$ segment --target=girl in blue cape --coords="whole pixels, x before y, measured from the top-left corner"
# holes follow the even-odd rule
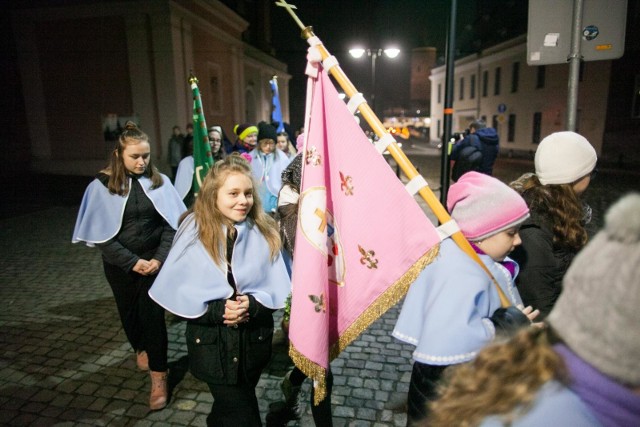
[[[108,167],[101,171],[86,190],[80,208],[72,239],[73,243],[84,242],[89,246],[98,246],[102,253],[105,274],[113,292],[124,330],[131,346],[137,353],[137,365],[142,370],[150,370],[152,384],[149,404],[152,411],[166,407],[168,397],[167,384],[167,334],[163,309],[149,298],[148,291],[168,253],[181,215],[186,209],[167,176],[160,173],[151,163],[150,146],[147,135],[132,122],[127,122],[112,153]]]
[[[433,404],[428,426],[505,426],[518,427],[541,426],[618,427],[640,426],[640,327],[640,281],[640,193],[631,193],[614,204],[606,213],[604,226],[574,259],[562,282],[562,293],[545,321],[548,327],[544,329],[531,328],[520,332],[508,341],[499,341],[483,349],[473,362],[458,367],[449,373],[446,387],[441,390],[441,397]]]
[[[273,328],[273,311],[283,307],[291,289],[290,280],[280,251],[281,242],[276,222],[263,211],[249,163],[240,155],[233,154],[215,164],[205,179],[193,207],[193,212],[186,216],[178,231],[167,261],[149,293],[152,298],[170,312],[188,319],[186,335],[190,369],[195,377],[207,383],[214,398],[211,412],[206,420],[208,425],[260,426],[261,422],[255,389],[262,371],[270,359]]]
[[[435,399],[436,386],[446,366],[467,362],[473,359],[478,351],[495,337],[496,332],[508,331],[527,324],[539,313],[521,306],[521,299],[513,281],[519,266],[507,256],[520,242],[518,233],[519,225],[529,217],[528,207],[519,194],[495,178],[476,172],[468,172],[450,187],[447,205],[451,215],[512,304],[519,307],[502,308],[497,289],[488,274],[467,255],[449,238],[442,241],[437,259],[426,267],[410,288],[392,335],[400,340],[416,346],[413,356],[414,362],[409,389],[407,426],[415,425],[427,416],[427,401]]]
[[[275,128],[271,125],[265,122],[258,123],[258,144],[256,148],[250,152],[252,158],[251,165],[254,177],[259,184],[259,191],[264,210],[268,213],[274,215],[277,207],[278,195],[282,186],[282,181],[281,176],[283,172],[292,160],[283,152],[276,148],[277,133]]]
[[[175,187],[186,206],[191,207],[194,201],[193,187],[194,171],[195,167],[193,154],[191,153],[179,162],[175,176]],[[227,155],[222,146],[223,142],[227,141],[224,136],[221,126],[213,126],[209,128],[208,135],[211,152],[214,162],[220,161]]]

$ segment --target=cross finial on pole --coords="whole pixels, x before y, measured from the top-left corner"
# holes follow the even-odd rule
[[[192,69],[191,71],[190,69],[189,83],[193,85],[194,84],[198,84],[199,81],[198,80],[193,73]]]
[[[280,0],[275,3],[277,6],[285,8],[294,20],[299,26],[303,31],[306,28],[299,18],[297,16],[293,10],[298,8],[294,5],[287,3],[286,0]]]

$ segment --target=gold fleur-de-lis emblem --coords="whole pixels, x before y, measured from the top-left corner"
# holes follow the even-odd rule
[[[354,187],[352,181],[352,177],[350,176],[346,176],[341,172],[339,172],[340,177],[341,181],[341,189],[347,196],[352,195],[353,195],[353,191]]]
[[[314,308],[315,312],[319,313],[321,310],[324,314],[326,312],[326,308],[324,300],[324,294],[320,294],[319,296],[313,295],[308,295],[310,300],[315,304]]]
[[[359,252],[363,255],[360,259],[360,263],[364,265],[366,264],[367,268],[372,269],[376,268],[377,270],[378,259],[373,257],[375,257],[375,252],[372,250],[367,251],[359,245],[358,246]]]
[[[317,151],[316,147],[314,146],[312,147],[306,151],[306,155],[305,160],[307,165],[312,164],[310,165],[317,166],[321,164],[321,156]]]

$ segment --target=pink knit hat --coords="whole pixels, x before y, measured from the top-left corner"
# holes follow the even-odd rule
[[[529,210],[525,202],[517,192],[497,179],[487,175],[476,172],[467,172],[457,182],[451,185],[448,195],[447,206],[452,217],[458,224],[462,232],[469,241],[479,241],[522,223],[529,217]]]

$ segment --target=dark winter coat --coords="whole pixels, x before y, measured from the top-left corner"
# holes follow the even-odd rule
[[[535,321],[543,320],[552,309],[562,290],[562,280],[576,252],[568,248],[554,245],[551,225],[541,214],[531,211],[531,217],[522,224],[519,233],[522,243],[509,255],[520,265],[520,272],[516,279],[516,284],[525,306],[531,305],[535,309],[539,309],[541,314]]]
[[[464,148],[472,145],[479,146],[482,152],[482,161],[478,170],[480,172],[488,175],[492,175],[493,167],[494,164],[499,152],[499,136],[494,128],[484,128],[476,131],[475,133],[467,135],[463,140],[455,144],[451,153],[451,160],[457,160],[459,154]]]
[[[483,128],[475,132],[475,135],[478,136],[482,144],[483,158],[482,163],[479,171],[488,175],[492,175],[493,167],[499,151],[499,136],[494,128]]]
[[[156,210],[152,202],[146,195],[135,175],[131,181],[130,192],[124,210],[121,227],[117,235],[112,239],[104,243],[97,245],[100,249],[104,261],[119,268],[128,273],[135,265],[139,259],[156,259],[161,262],[165,261],[171,246],[175,231]],[[100,174],[96,177],[106,186],[108,182],[108,175]]]
[[[186,335],[191,373],[197,378],[210,384],[225,385],[232,385],[242,383],[257,384],[262,371],[270,361],[274,325],[273,321],[272,310],[265,307],[249,295],[250,303],[249,307],[250,321],[235,327],[229,327],[223,324],[223,316],[225,309],[225,300],[217,300],[210,302],[206,313],[199,318],[191,320],[187,323]]]

